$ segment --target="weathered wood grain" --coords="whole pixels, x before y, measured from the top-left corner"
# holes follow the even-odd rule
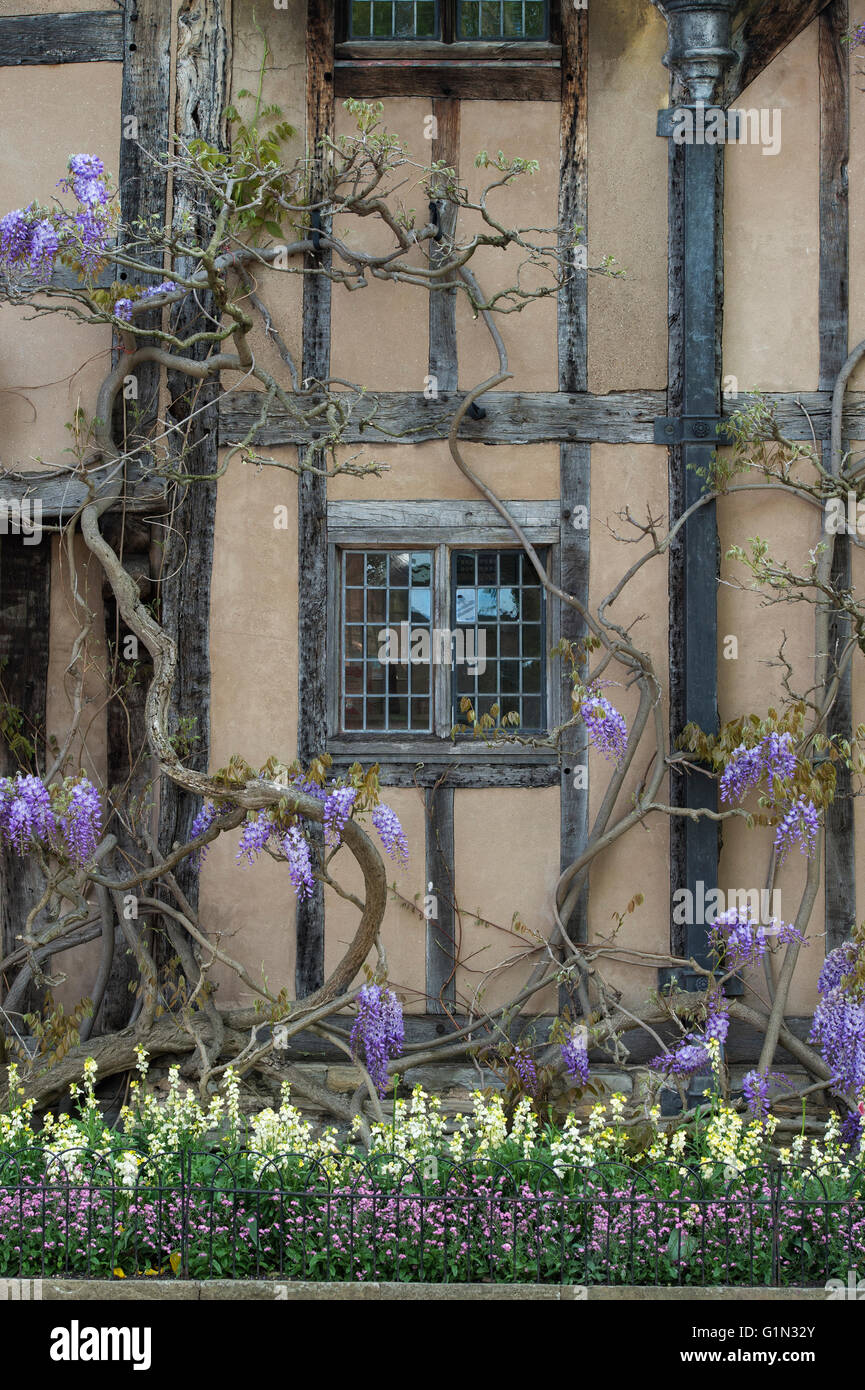
[[[177,645],[178,661],[172,710],[175,729],[181,720],[191,720],[195,737],[186,760],[199,770],[208,770],[210,734],[210,597],[217,484],[208,477],[216,471],[218,383],[208,379],[192,387],[185,374],[168,374],[170,441],[175,464],[194,480],[179,489],[165,553],[161,591],[163,624]],[[227,101],[230,67],[230,0],[183,0],[177,15],[176,133],[185,143],[197,138],[224,147],[223,112]],[[198,800],[164,779],[159,818],[159,845],[163,853],[189,838]],[[201,242],[210,235],[210,215],[183,180],[174,181],[174,216],[189,216],[191,234]],[[209,325],[214,307],[204,295],[182,300],[172,313],[172,330],[185,338]],[[198,871],[188,860],[175,871],[179,884],[194,908],[198,900]],[[193,351],[206,356],[207,345],[198,343]]]
[[[336,96],[370,100],[401,96],[437,96],[449,98],[485,100],[558,101],[560,94],[559,64],[555,62],[509,62],[481,63],[428,61],[413,59],[394,61],[348,59],[335,62],[333,86]]]
[[[426,987],[428,1011],[433,1014],[453,1011],[456,995],[455,966],[455,929],[454,818],[454,789],[446,784],[429,787],[425,794],[426,828],[426,892],[433,900],[426,926]]]
[[[326,479],[305,471],[298,479],[298,514],[299,636],[298,659],[298,756],[304,765],[324,749],[327,732],[327,574]],[[334,91],[333,72],[334,12],[329,0],[309,0],[307,18],[306,140],[313,157],[312,197],[319,196],[324,185],[318,143],[334,129]],[[310,274],[303,279],[303,379],[324,380],[330,372],[331,283],[325,276]],[[296,921],[297,947],[295,979],[297,997],[304,997],[324,983],[324,892],[319,884],[314,893],[298,906]],[[306,270],[315,270],[328,263],[326,252],[321,258],[307,257]]]
[[[120,61],[124,58],[124,17],[116,11],[104,10],[73,13],[16,15],[0,17],[0,67],[28,65]]]
[[[810,24],[831,0],[745,0],[734,13],[732,45],[737,56],[726,77],[722,105],[730,105],[738,96],[798,34]]]
[[[27,543],[33,538],[8,534],[0,535],[0,711],[9,705],[24,715],[23,733],[35,750],[33,759],[12,751],[6,738],[0,735],[0,774],[44,770],[46,705],[49,646],[51,572],[51,541],[44,534],[37,544]],[[0,954],[8,955],[18,943],[15,938],[23,932],[28,913],[38,901],[44,885],[39,867],[32,857],[0,849]],[[11,980],[0,980],[0,1003]],[[4,725],[11,711],[5,710]]]
[[[456,313],[456,289],[431,293],[429,297],[429,373],[435,382],[436,390],[456,391],[458,384]],[[432,113],[436,123],[436,135],[432,142],[431,163],[443,162],[459,174],[460,132],[460,102],[451,98],[434,98],[432,104]],[[457,206],[438,197],[439,189],[433,188],[431,192],[439,207],[441,241],[432,243],[430,260],[435,267],[446,263],[456,227]]]
[[[483,399],[487,417],[477,421],[465,417],[458,437],[482,443],[519,445],[546,442],[654,443],[654,419],[668,413],[667,392],[643,390],[605,394],[560,392],[540,393],[488,392]],[[446,438],[460,397],[448,391],[429,401],[419,392],[373,392],[358,406],[343,438],[350,444],[420,443]],[[810,440],[812,427],[819,440],[829,439],[831,396],[826,390],[765,394],[785,435],[794,440]],[[224,394],[220,403],[220,442],[226,444],[243,440],[261,414],[261,392],[233,392]],[[310,437],[274,404],[256,442],[264,446],[299,444]],[[845,403],[845,432],[852,438],[865,438],[865,392],[850,392]],[[737,400],[724,400],[723,413],[726,417],[746,407],[751,396],[741,392]]]

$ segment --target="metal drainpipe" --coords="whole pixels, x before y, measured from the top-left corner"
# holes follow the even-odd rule
[[[683,143],[683,298],[682,421],[664,421],[660,436],[676,432],[685,477],[681,480],[685,510],[701,496],[705,484],[694,470],[707,468],[717,441],[714,422],[720,413],[720,368],[716,345],[718,308],[716,271],[718,263],[723,144]],[[717,585],[719,562],[715,504],[702,507],[687,523],[684,531],[683,634],[682,672],[685,722],[695,722],[708,733],[717,732]],[[668,50],[663,60],[681,86],[680,106],[712,105],[726,69],[735,57],[730,41],[734,0],[666,0],[658,5],[668,22]],[[685,820],[684,835],[685,884],[695,908],[699,900],[697,885],[702,882],[706,895],[717,886],[719,843],[717,822]],[[697,771],[685,775],[684,805],[697,809],[717,809],[717,784]],[[708,962],[706,925],[694,922],[687,926],[686,954],[704,965]],[[676,970],[677,983],[689,989],[705,988],[705,978]],[[702,1094],[707,1078],[697,1077],[689,1090],[693,1100]],[[659,133],[670,135],[669,112],[659,115]]]

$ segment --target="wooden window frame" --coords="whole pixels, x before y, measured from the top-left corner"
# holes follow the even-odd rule
[[[337,762],[370,761],[415,766],[418,762],[460,763],[482,768],[496,762],[549,766],[558,764],[553,749],[534,750],[517,744],[489,746],[478,740],[450,741],[453,720],[452,667],[434,664],[431,688],[433,703],[433,733],[422,735],[343,731],[340,726],[342,589],[341,553],[348,549],[423,549],[433,552],[433,627],[451,626],[451,555],[457,549],[520,549],[509,527],[493,524],[485,512],[495,515],[492,508],[461,502],[335,502],[328,503],[327,705],[328,749]],[[556,502],[508,504],[532,543],[546,549],[552,580],[559,582],[560,505]],[[560,606],[546,603],[545,693],[547,730],[561,723],[561,684],[549,670],[549,651],[560,640]]]
[[[334,64],[334,95],[369,100],[396,96],[453,97],[462,99],[559,101],[561,97],[561,51],[560,0],[550,0],[548,40],[503,39],[494,41],[454,39],[455,0],[450,4],[443,0],[443,39],[365,40],[348,38],[348,0],[336,0]]]

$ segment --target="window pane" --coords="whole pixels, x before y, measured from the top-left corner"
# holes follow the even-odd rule
[[[384,624],[386,620],[387,600],[386,590],[372,589],[367,591],[367,610],[366,615],[367,621]],[[349,603],[353,595],[349,593],[348,597]]]
[[[407,587],[409,582],[409,555],[405,553],[391,553],[389,560],[390,565],[389,572],[389,582],[391,587]]]
[[[356,37],[369,37],[371,30],[371,0],[355,0],[351,7],[351,36]]]
[[[357,39],[398,39],[435,38],[439,33],[439,8],[437,0],[353,0],[350,9],[350,37]]]
[[[474,585],[475,581],[475,558],[473,554],[458,553],[455,558],[455,576],[457,584]]]
[[[368,586],[385,587],[387,583],[387,554],[375,553],[366,553],[366,582]]]
[[[346,552],[343,558],[342,631],[342,728],[347,731],[404,732],[409,728],[430,732],[430,661],[432,602],[432,554],[428,551],[375,551]]]
[[[473,558],[467,551],[452,554],[452,625],[457,628],[454,692],[454,724],[466,724],[459,707],[460,696],[478,697],[474,701],[476,718],[498,704],[500,720],[508,712],[518,717],[521,728],[536,732],[543,727],[545,669],[543,648],[545,639],[543,591],[533,569],[526,569],[520,551],[480,551]],[[477,582],[471,585],[458,583],[473,573]]]

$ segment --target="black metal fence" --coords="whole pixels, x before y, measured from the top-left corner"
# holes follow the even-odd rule
[[[586,1169],[532,1161],[507,1163],[430,1157],[417,1165],[383,1154],[345,1167],[345,1161],[194,1151],[113,1159],[83,1149],[52,1156],[0,1153],[0,1278],[223,1278],[576,1284],[822,1286],[865,1267],[865,1175],[860,1171],[845,1179],[800,1168],[761,1168],[734,1175],[665,1162],[637,1169],[616,1162]]]

